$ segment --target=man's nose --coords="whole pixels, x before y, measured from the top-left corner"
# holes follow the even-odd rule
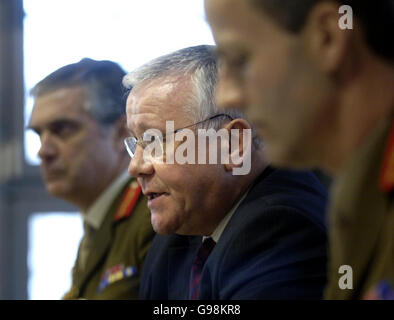
[[[38,152],[38,155],[41,160],[48,160],[55,157],[57,153],[57,147],[55,141],[54,141],[52,136],[48,133],[45,132],[40,135],[41,146]]]
[[[221,68],[223,69],[219,72],[219,79],[216,90],[216,103],[219,108],[230,109],[237,109],[241,110],[245,108],[246,102],[244,98],[244,94],[240,85],[229,73],[225,68]]]
[[[130,175],[131,176],[136,178],[139,177],[153,174],[154,170],[154,168],[152,162],[148,157],[144,157],[144,150],[142,147],[138,146],[129,164],[128,171]]]

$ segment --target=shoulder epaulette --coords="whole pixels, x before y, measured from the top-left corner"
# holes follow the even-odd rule
[[[380,178],[379,185],[382,192],[386,193],[390,193],[394,191],[394,121],[391,126],[391,127],[386,145],[385,154],[384,152]]]
[[[123,194],[122,199],[114,217],[114,220],[117,221],[121,220],[130,216],[132,213],[135,206],[136,205],[141,193],[141,188],[138,183],[134,179],[126,189]]]

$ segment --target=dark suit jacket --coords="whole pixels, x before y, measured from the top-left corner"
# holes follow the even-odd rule
[[[326,279],[326,235],[324,215],[327,193],[315,176],[311,173],[280,170],[267,168],[254,184],[230,220],[206,263],[202,272],[199,299],[321,299]],[[173,235],[169,236],[156,235],[146,259],[141,285],[140,299],[188,299],[190,272],[194,257],[201,243],[201,237]]]

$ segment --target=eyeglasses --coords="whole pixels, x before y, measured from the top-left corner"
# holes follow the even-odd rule
[[[144,149],[151,143],[156,139],[158,139],[161,146],[162,153],[159,156],[163,155],[163,151],[165,150],[165,145],[167,138],[165,138],[169,135],[175,134],[180,131],[184,129],[192,127],[205,122],[210,121],[216,118],[221,117],[227,117],[231,120],[234,120],[230,115],[226,114],[218,114],[206,119],[190,125],[177,129],[175,131],[167,133],[166,136],[158,135],[150,135],[150,140],[142,137],[139,139],[135,137],[128,137],[124,139],[124,143],[127,151],[132,159],[136,151],[138,144]]]

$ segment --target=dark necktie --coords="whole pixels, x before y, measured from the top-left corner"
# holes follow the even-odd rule
[[[198,297],[199,292],[201,275],[203,267],[209,255],[213,249],[216,243],[212,238],[206,238],[201,245],[197,254],[194,261],[191,271],[189,290],[189,299],[196,300]]]

